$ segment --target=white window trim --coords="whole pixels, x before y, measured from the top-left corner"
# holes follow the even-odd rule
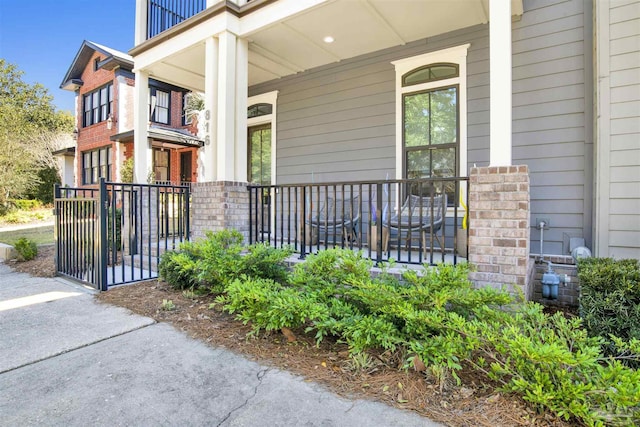
[[[257,104],[263,103],[272,105],[272,112],[273,113],[252,118],[247,118],[247,128],[254,126],[265,124],[271,124],[271,185],[275,185],[276,181],[277,137],[276,127],[277,109],[277,104],[278,90],[253,96],[248,98],[247,107]],[[247,153],[248,157],[251,153]]]
[[[468,177],[467,154],[467,54],[470,44],[463,45],[390,62],[395,68],[396,77],[395,82],[396,106],[396,179],[403,179],[404,175],[403,166],[403,133],[402,100],[404,94],[416,92],[444,86],[459,85],[458,101],[459,107],[459,161],[458,170],[461,177]],[[403,75],[417,68],[431,64],[443,62],[457,64],[459,68],[459,77],[403,87],[402,82]],[[464,182],[461,186],[461,193],[466,200],[466,186]]]

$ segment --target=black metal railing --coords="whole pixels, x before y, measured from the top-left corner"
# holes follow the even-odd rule
[[[98,289],[105,290],[112,285],[156,278],[158,261],[161,254],[168,250],[176,249],[180,243],[189,239],[190,221],[190,186],[180,186],[116,183],[106,182],[102,179],[98,188],[70,188],[55,186],[55,214],[56,264],[58,273],[92,284]]]
[[[249,185],[250,207],[249,243],[264,242],[277,247],[290,246],[303,258],[308,254],[335,247],[362,250],[370,258],[378,263],[393,260],[401,263],[416,264],[457,263],[460,256],[467,258],[466,249],[467,230],[461,228],[465,212],[459,205],[461,193],[466,201],[468,196],[468,179],[463,177],[412,180],[392,180],[332,183],[264,186]]]
[[[147,5],[147,40],[191,17],[206,9],[206,0],[148,0]]]

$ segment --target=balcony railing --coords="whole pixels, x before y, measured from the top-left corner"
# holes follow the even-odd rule
[[[363,251],[365,255],[378,263],[393,260],[401,263],[416,264],[457,263],[461,258],[467,258],[466,250],[468,235],[467,230],[462,228],[463,210],[457,205],[461,194],[468,191],[467,178],[446,178],[411,180],[396,180],[269,186],[250,185],[250,243],[264,242],[276,247],[291,246],[303,258],[308,254],[331,248],[345,248]]]
[[[206,9],[206,0],[148,0],[147,7],[147,40],[170,28]]]

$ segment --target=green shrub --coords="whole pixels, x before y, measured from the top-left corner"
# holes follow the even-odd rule
[[[198,273],[196,260],[187,248],[188,246],[183,244],[183,251],[180,252],[172,251],[164,253],[161,257],[158,266],[158,270],[159,276],[174,288],[182,290],[187,289],[192,290],[198,287],[199,283],[197,279]]]
[[[116,208],[114,212],[113,208],[109,208],[107,215],[107,240],[109,243],[109,245],[115,245],[116,250],[120,250],[122,247],[122,234],[121,230],[122,226],[122,209]]]
[[[619,260],[596,258],[585,258],[578,261],[578,276],[581,284],[580,313],[587,330],[591,336],[601,336],[607,339],[605,344],[606,354],[616,355],[616,347],[609,336],[614,335],[625,340],[640,339],[640,261],[635,259]]]
[[[270,280],[241,278],[230,284],[225,295],[219,297],[218,301],[245,323],[252,323],[253,333],[305,325],[308,332],[315,332],[318,343],[330,335],[348,344],[351,357],[358,358],[373,349],[398,353],[411,362],[417,356],[440,379],[451,376],[459,380],[455,373],[466,367],[473,367],[506,392],[516,393],[541,411],[550,410],[566,420],[577,420],[586,425],[638,425],[640,421],[640,373],[601,353],[602,338],[589,335],[578,318],[567,319],[560,313],[547,316],[540,305],[533,303],[516,304],[508,293],[490,288],[476,289],[468,279],[468,266],[440,265],[420,272],[406,271],[401,282],[384,275],[371,279],[369,271],[371,263],[352,251],[328,250],[312,256],[296,267],[289,285]],[[621,358],[638,361],[640,341],[614,338],[612,342]]]
[[[306,297],[295,289],[284,286],[270,279],[258,278],[251,278],[245,276],[230,283],[225,296],[218,298],[218,302],[224,303],[224,309],[230,313],[237,313],[237,319],[246,324],[250,322],[254,333],[258,333],[262,329],[267,331],[278,330],[284,327],[291,328],[297,328],[303,325],[311,318],[321,317],[325,309],[322,304],[316,303],[313,298]]]
[[[46,166],[37,171],[38,182],[36,186],[26,195],[28,198],[35,199],[45,204],[52,204],[54,200],[54,185],[61,182],[60,176],[56,167]]]
[[[18,253],[18,261],[28,261],[34,259],[37,255],[38,252],[36,243],[29,239],[23,237],[18,239],[13,245],[15,249]]]
[[[159,266],[159,276],[176,289],[207,290],[212,293],[219,294],[224,292],[227,285],[241,276],[271,279],[280,282],[285,282],[289,274],[284,260],[291,254],[291,249],[282,249],[270,247],[263,244],[255,244],[248,247],[246,254],[241,253],[246,248],[242,246],[243,237],[239,232],[234,230],[224,230],[214,233],[208,232],[205,238],[192,243],[188,242],[181,245],[178,251],[168,252],[162,255]]]
[[[43,204],[42,201],[35,199],[10,199],[9,202],[12,205],[17,209],[22,210],[30,210],[42,208]]]

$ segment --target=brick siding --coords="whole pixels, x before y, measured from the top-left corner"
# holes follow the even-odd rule
[[[219,231],[225,229],[236,229],[244,236],[245,242],[248,242],[249,226],[249,193],[246,183],[223,181],[216,182],[196,183],[192,185],[191,221],[191,235],[194,240],[205,236],[206,231]]]
[[[470,274],[470,279],[478,286],[505,287],[512,293],[523,292],[526,298],[531,298],[531,291],[529,285],[529,276],[532,266],[529,259],[530,217],[529,175],[527,165],[519,166],[477,167],[471,168],[469,199],[469,261],[477,269]]]

